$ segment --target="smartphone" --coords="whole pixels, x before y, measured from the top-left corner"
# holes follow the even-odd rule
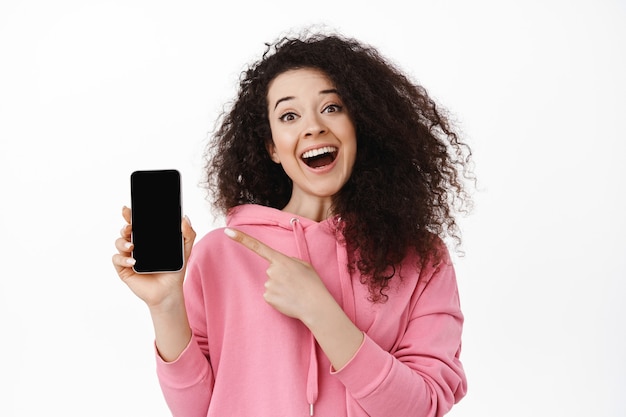
[[[172,169],[165,170],[152,170],[134,171],[131,175],[131,205],[132,213],[131,217],[133,250],[132,255],[136,262],[133,268],[138,273],[153,273],[178,271],[183,268],[184,260],[184,250],[181,226],[182,215],[181,198],[181,177],[179,171]]]

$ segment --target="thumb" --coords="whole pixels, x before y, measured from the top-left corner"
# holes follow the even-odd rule
[[[190,219],[185,215],[181,224],[181,229],[184,241],[184,246],[185,262],[189,257],[196,237],[196,233],[192,227]]]

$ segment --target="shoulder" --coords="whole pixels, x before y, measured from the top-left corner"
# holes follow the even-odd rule
[[[188,265],[189,269],[204,267],[207,263],[214,262],[215,259],[224,257],[224,254],[234,242],[224,234],[224,227],[219,227],[208,232],[194,243],[189,260]]]
[[[432,243],[429,248],[421,253],[413,247],[409,249],[400,266],[403,271],[411,271],[412,273],[416,271],[422,276],[429,276],[442,269],[453,268],[453,264],[449,249],[443,240],[437,236],[433,236]]]
[[[420,254],[414,248],[409,251],[398,269],[399,278],[395,283],[401,291],[412,293],[411,297],[415,300],[420,299],[424,292],[431,294],[440,292],[449,293],[456,292],[457,283],[454,265],[447,246],[444,241],[439,238],[435,238],[432,248],[425,254]]]
[[[198,240],[195,243],[192,252],[202,252],[210,249],[216,247],[223,245],[229,238],[224,234],[224,227],[219,227],[208,232]]]

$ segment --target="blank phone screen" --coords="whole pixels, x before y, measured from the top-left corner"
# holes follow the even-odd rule
[[[133,257],[136,261],[134,268],[139,273],[177,271],[183,267],[183,242],[181,228],[181,186],[180,175],[177,170],[154,170],[152,171],[136,171],[131,174],[131,192]]]

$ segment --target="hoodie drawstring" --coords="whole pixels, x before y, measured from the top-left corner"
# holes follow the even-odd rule
[[[316,351],[316,342],[312,333],[310,333],[310,358],[307,379],[307,400],[309,404],[309,412],[310,416],[314,416],[314,405],[317,400],[319,391],[318,382],[318,361]],[[309,252],[302,225],[298,218],[293,218],[289,221],[293,229],[298,254],[301,260],[310,263],[311,261]]]
[[[352,286],[352,280],[348,268],[348,262],[347,253],[344,245],[337,243],[336,247],[338,264],[339,266],[339,280],[341,285],[342,307],[349,319],[354,323],[356,323],[356,308],[354,294],[354,290]]]

